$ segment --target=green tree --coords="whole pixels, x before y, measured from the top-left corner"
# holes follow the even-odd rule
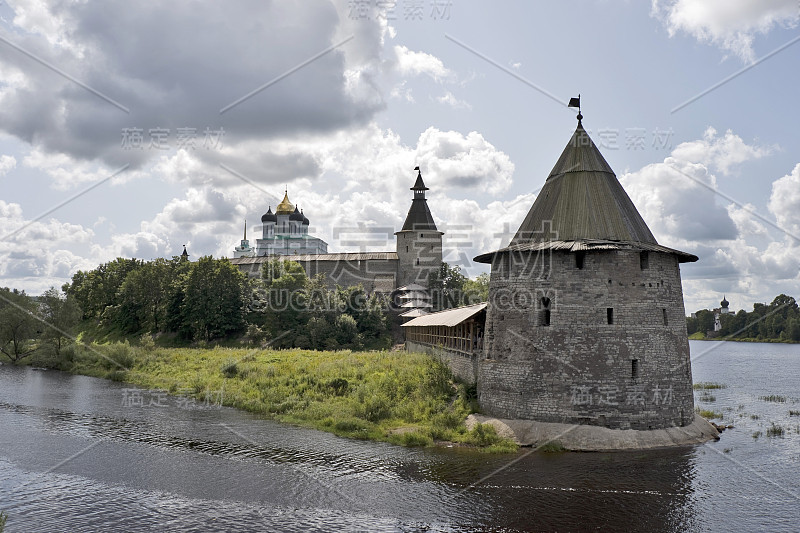
[[[52,346],[56,354],[60,354],[61,349],[70,338],[69,330],[79,323],[81,316],[81,311],[74,299],[65,295],[54,287],[50,287],[39,299],[39,310],[41,318],[46,324],[42,331],[42,340],[46,342]]]
[[[120,287],[120,310],[116,321],[127,331],[135,332],[143,328],[158,332],[163,323],[163,318],[165,314],[173,276],[177,265],[162,258],[145,263],[139,268],[129,273]]]
[[[113,261],[100,265],[93,270],[86,272],[78,271],[72,278],[72,283],[64,286],[64,291],[76,301],[81,307],[84,318],[96,318],[113,319],[113,314],[120,304],[119,289],[130,272],[142,266],[143,262],[136,259],[117,258]]]
[[[22,291],[0,288],[0,352],[8,357],[11,361],[16,362],[32,354],[36,348],[34,341],[38,333],[39,320],[36,315],[37,308],[35,302]]]
[[[474,279],[466,279],[464,283],[464,304],[474,304],[488,301],[489,287],[489,273],[482,273]]]
[[[308,321],[306,285],[309,281],[302,266],[298,262],[279,259],[273,259],[262,266],[262,275],[267,304],[264,316],[264,323],[273,338],[281,338],[277,346],[292,346],[299,330]]]
[[[226,259],[215,260],[208,255],[195,262],[186,280],[184,301],[185,317],[192,329],[196,338],[201,338],[207,341],[243,329],[244,324],[246,276]]]
[[[465,298],[465,284],[468,278],[462,274],[461,269],[458,265],[451,267],[444,261],[438,269],[431,272],[429,276],[429,281],[428,285],[431,293],[433,306],[436,311],[460,306],[464,304]]]

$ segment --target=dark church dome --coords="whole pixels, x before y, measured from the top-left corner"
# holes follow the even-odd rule
[[[304,215],[302,210],[301,209],[301,214],[303,217],[302,225],[309,225],[310,223],[307,217]]]
[[[262,223],[271,222],[277,223],[277,216],[271,212],[271,205],[268,209],[267,213],[263,214],[261,218]]]
[[[289,216],[289,220],[292,221],[297,221],[302,222],[304,217],[302,215],[297,207],[295,207],[295,209],[293,213]]]

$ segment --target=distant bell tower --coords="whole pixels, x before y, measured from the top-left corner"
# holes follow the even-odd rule
[[[414,170],[418,171],[415,183],[410,189],[413,193],[413,199],[404,224],[401,230],[395,233],[397,237],[398,272],[397,285],[399,287],[414,283],[427,287],[430,273],[439,268],[442,262],[442,238],[443,232],[438,231],[427,204],[425,193],[428,189],[424,183],[418,165]]]

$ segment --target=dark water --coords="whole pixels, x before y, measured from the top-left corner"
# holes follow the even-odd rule
[[[798,531],[800,525],[800,416],[789,416],[789,410],[800,410],[800,346],[692,342],[694,381],[716,381],[727,385],[700,405],[720,412],[737,427],[724,433],[721,441],[698,446],[642,452],[545,454],[524,449],[516,455],[492,456],[461,449],[411,449],[343,439],[324,433],[282,425],[231,409],[182,404],[144,391],[137,406],[130,385],[27,368],[0,367],[0,509],[9,515],[6,532],[65,531],[463,531],[480,530],[503,531]],[[784,429],[783,436],[767,437],[773,422]],[[758,399],[768,395],[786,396],[785,403]]]

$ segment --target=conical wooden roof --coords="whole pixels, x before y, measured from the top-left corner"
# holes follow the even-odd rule
[[[548,177],[544,185],[510,245],[556,239],[563,240],[598,239],[657,244],[656,240],[619,182],[614,173],[580,123]]]
[[[549,175],[531,208],[508,247],[498,251],[513,249],[529,249],[533,243],[590,241],[624,244],[626,249],[635,248],[650,249],[654,246],[670,250],[659,245],[614,173],[579,121],[578,126]],[[697,260],[696,256],[673,250],[681,256],[682,261]],[[474,258],[479,262],[491,262],[493,252]]]

